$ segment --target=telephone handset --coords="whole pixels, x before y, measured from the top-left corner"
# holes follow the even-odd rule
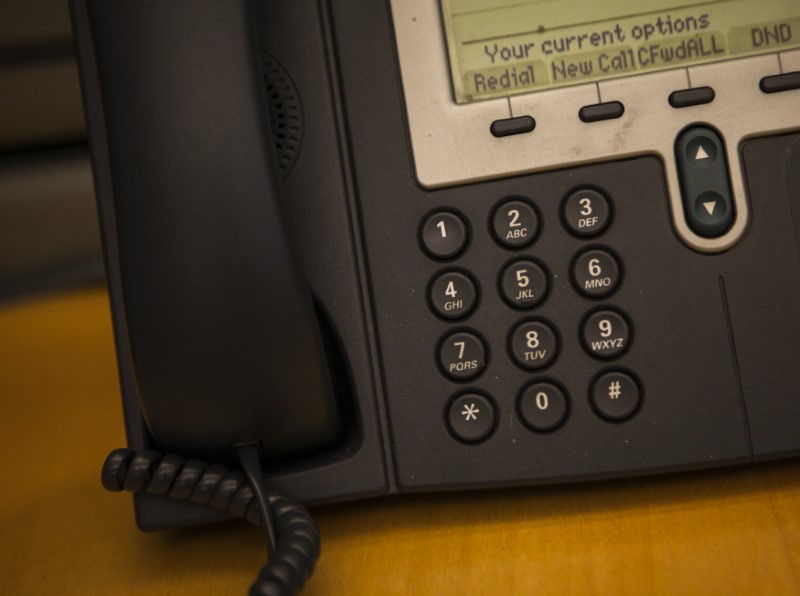
[[[477,26],[456,0],[374,0],[263,2],[252,13],[245,2],[113,3],[73,0],[103,230],[129,444],[136,449],[158,447],[230,462],[234,443],[258,443],[269,484],[310,503],[400,492],[525,484],[652,473],[800,454],[800,403],[794,370],[800,353],[800,118],[800,40],[787,33],[799,17],[794,6],[768,1],[759,14],[671,5],[663,14],[613,14],[590,25],[566,23],[573,10],[540,17],[554,26],[513,29],[525,7],[488,1]],[[213,519],[199,507],[148,494],[136,496],[138,525],[147,530]],[[589,54],[568,49],[568,39],[595,46]],[[676,28],[698,27],[690,43]]]
[[[109,163],[113,174],[115,226],[124,315],[139,400],[152,437],[162,449],[201,456],[212,461],[231,461],[231,445],[247,441],[259,442],[264,458],[275,459],[331,444],[339,434],[339,420],[308,288],[302,279],[285,230],[270,130],[252,15],[243,4],[198,7],[188,12],[180,3],[167,6],[96,2],[87,4],[98,70],[105,111]],[[224,92],[214,94],[209,81]]]

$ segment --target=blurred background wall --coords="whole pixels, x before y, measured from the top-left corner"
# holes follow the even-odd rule
[[[0,0],[0,300],[75,284],[102,281],[102,258],[75,52],[71,36],[71,25],[67,0]]]

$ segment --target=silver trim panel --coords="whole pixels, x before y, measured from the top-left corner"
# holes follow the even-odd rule
[[[763,76],[800,69],[800,50],[795,50],[573,86],[459,105],[453,99],[446,47],[438,0],[391,0],[416,176],[420,185],[431,189],[515,175],[648,154],[660,156],[664,166],[675,233],[690,247],[704,253],[722,252],[734,246],[746,233],[750,217],[739,153],[739,145],[748,138],[800,129],[800,90],[764,95],[757,85]],[[721,132],[726,148],[736,215],[732,228],[718,239],[701,238],[688,227],[684,215],[673,152],[675,139],[682,129],[697,123],[710,125]],[[670,107],[667,96],[674,90],[710,85],[716,91],[716,99],[709,104],[679,109]],[[491,135],[489,128],[493,120],[526,114],[536,118],[536,129],[528,134],[498,138]],[[578,119],[578,110],[585,105],[616,100],[623,102],[626,111],[621,118],[586,124]]]

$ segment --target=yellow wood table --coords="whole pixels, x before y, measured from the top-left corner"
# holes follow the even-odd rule
[[[800,459],[707,472],[566,486],[396,497],[314,508],[323,538],[323,556],[304,594],[766,594],[800,594]],[[0,308],[0,594],[244,594],[263,561],[262,534],[241,521],[145,535],[134,527],[131,496],[105,493],[99,483],[99,467],[107,451],[125,444],[107,297],[101,288],[14,302]]]

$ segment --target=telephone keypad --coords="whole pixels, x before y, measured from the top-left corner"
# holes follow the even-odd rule
[[[436,313],[447,319],[458,319],[467,316],[475,307],[477,300],[477,292],[475,284],[467,275],[456,271],[448,271],[435,278],[429,289],[429,298],[431,306]]]
[[[577,341],[587,355],[600,360],[608,360],[623,356],[630,348],[633,327],[628,317],[614,306],[590,310],[581,320],[561,322],[577,330]],[[527,250],[525,256],[507,263],[499,271],[497,285],[501,299],[514,309],[525,310],[545,305],[552,286],[558,285],[558,271],[552,276],[546,265]],[[526,371],[539,371],[553,364],[558,357],[561,339],[554,324],[541,318],[520,320],[510,327],[506,341],[509,360]],[[553,431],[565,423],[571,403],[566,390],[555,381],[540,378],[522,387],[516,400],[516,416],[527,428],[538,433]],[[619,257],[606,247],[590,246],[578,251],[567,268],[573,289],[580,296],[593,300],[608,297],[620,286],[622,273]],[[611,421],[623,421],[636,413],[641,401],[641,390],[637,380],[626,372],[615,370],[599,374],[593,380],[586,378],[589,406],[600,418]],[[565,231],[580,240],[598,236],[607,230],[613,217],[612,203],[604,192],[593,188],[580,188],[566,196],[560,206],[560,219]],[[453,438],[466,443],[478,443],[491,436],[499,415],[494,401],[486,394],[473,392],[452,397],[445,410],[446,425]],[[436,358],[444,376],[460,382],[476,379],[488,366],[488,343],[473,330],[459,330],[445,336],[438,346]],[[428,300],[431,310],[443,319],[452,320],[464,318],[473,312],[478,303],[478,284],[470,271],[459,268],[436,273],[428,287]],[[489,235],[505,249],[524,249],[534,242],[540,232],[539,212],[523,197],[514,196],[501,202],[489,217]],[[460,256],[467,244],[468,222],[461,216],[443,208],[423,221],[421,237],[425,251],[434,259],[452,259]]]
[[[512,357],[520,367],[528,369],[540,369],[549,365],[555,359],[558,349],[558,339],[552,328],[547,324],[541,321],[527,321],[516,327],[512,333],[509,343]]]
[[[543,268],[532,260],[523,260],[512,263],[503,270],[500,279],[500,288],[502,296],[510,305],[518,308],[527,309],[533,308],[542,302],[546,296],[548,288],[548,277]]]
[[[534,208],[526,202],[521,200],[511,200],[502,204],[496,209],[492,218],[492,229],[496,239],[502,245],[508,248],[515,249],[522,248],[532,243],[537,236],[539,227],[538,216]]]
[[[607,251],[598,249],[593,249],[580,254],[573,264],[572,271],[573,280],[578,290],[587,297],[594,298],[604,297],[612,293],[617,287],[620,281],[620,267],[615,257]]]
[[[468,237],[467,227],[462,218],[452,212],[438,212],[430,216],[422,226],[421,237],[423,246],[428,254],[437,259],[449,259],[458,256],[466,246]]]
[[[446,375],[456,380],[469,380],[479,375],[486,366],[486,351],[483,341],[473,333],[465,332],[457,332],[447,337],[441,344],[439,350],[439,363]]]

